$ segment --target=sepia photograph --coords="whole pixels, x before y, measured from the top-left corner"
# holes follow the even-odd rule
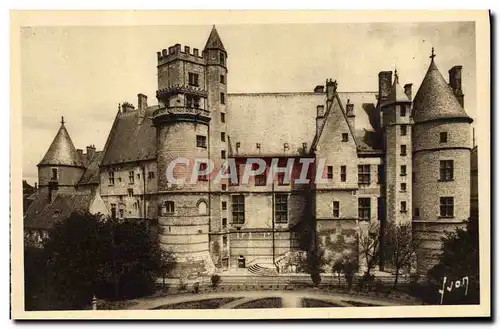
[[[490,144],[489,15],[488,11],[454,12],[292,12],[138,12],[11,12],[12,64],[13,69],[12,146],[23,150],[12,157],[11,266],[12,315],[14,319],[73,318],[236,319],[490,317]]]

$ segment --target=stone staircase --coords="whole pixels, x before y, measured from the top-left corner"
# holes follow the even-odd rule
[[[275,276],[278,274],[275,268],[271,267],[267,267],[267,266],[254,263],[247,268],[249,272],[255,275],[260,276]]]

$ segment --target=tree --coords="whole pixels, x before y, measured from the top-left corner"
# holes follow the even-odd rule
[[[478,219],[475,215],[467,221],[466,228],[458,228],[453,232],[447,233],[442,240],[442,246],[438,264],[429,270],[428,274],[429,278],[434,280],[437,284],[441,284],[445,275],[450,281],[456,278],[468,277],[469,281],[468,292],[467,296],[460,296],[455,300],[448,295],[447,299],[449,303],[479,303],[479,240]]]
[[[172,273],[176,266],[177,262],[175,255],[169,250],[162,250],[160,254],[160,274],[162,278],[162,285],[164,289],[165,287],[165,281],[167,276]]]
[[[365,276],[370,277],[371,271],[377,263],[379,259],[380,247],[380,225],[376,222],[370,222],[367,227],[366,230],[360,229],[359,242],[360,252],[366,263],[366,267]]]
[[[386,244],[384,249],[387,254],[387,259],[391,262],[395,269],[395,278],[393,288],[395,289],[397,285],[400,272],[405,266],[409,266],[414,258],[419,245],[419,239],[412,234],[412,222],[406,222],[404,223],[390,223],[387,227],[385,233],[385,238],[384,240]]]
[[[306,257],[301,262],[299,266],[300,267],[300,271],[305,272],[310,274],[314,286],[318,286],[321,282],[321,274],[323,271],[323,266],[327,263],[324,256],[325,252],[323,248],[317,244],[315,248],[313,248],[308,252]]]

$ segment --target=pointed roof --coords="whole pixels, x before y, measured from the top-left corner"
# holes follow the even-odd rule
[[[404,90],[399,83],[399,80],[397,70],[395,70],[395,79],[391,88],[391,90],[389,94],[387,102],[389,103],[406,102],[411,102]]]
[[[433,50],[431,57],[431,62],[427,72],[414,99],[412,116],[415,123],[441,119],[460,118],[465,119],[471,123],[473,121],[467,114],[458,101],[452,90],[441,74],[434,60],[435,55]]]
[[[48,165],[58,165],[75,166],[82,167],[84,166],[82,162],[68,133],[64,124],[64,120],[62,117],[61,125],[58,132],[45,155],[41,161],[37,166]]]
[[[214,24],[210,34],[205,46],[204,50],[211,49],[218,49],[223,51],[226,52],[226,51],[218,33],[215,27],[215,25]]]

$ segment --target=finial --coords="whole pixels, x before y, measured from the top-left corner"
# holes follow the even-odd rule
[[[61,116],[61,122],[60,122],[63,126],[65,122],[64,119],[64,118],[65,117]]]
[[[399,83],[398,74],[398,72],[396,66],[395,67],[395,71],[394,69],[395,77],[395,83]]]
[[[436,57],[434,49],[434,47],[432,47],[431,54],[430,59],[431,57],[431,61],[434,61],[434,57]]]

